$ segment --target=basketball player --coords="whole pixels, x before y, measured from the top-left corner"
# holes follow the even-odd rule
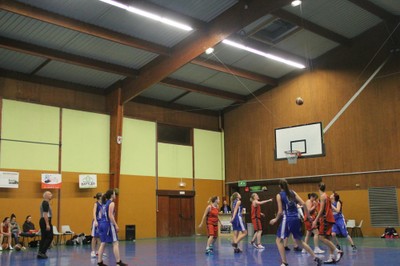
[[[97,193],[94,197],[97,201],[94,203],[92,215],[93,215],[92,226],[91,234],[92,238],[91,247],[92,249],[91,254],[91,258],[96,258],[97,254],[97,250],[96,246],[101,244],[100,243],[98,225],[100,218],[101,205],[101,201],[102,193]],[[103,255],[104,257],[104,252]]]
[[[326,195],[325,191],[326,187],[324,183],[321,182],[319,185],[320,201],[320,208],[318,213],[315,219],[312,224],[312,227],[316,227],[318,220],[320,224],[319,227],[319,238],[329,249],[330,255],[327,261],[324,262],[324,264],[334,264],[340,261],[341,257],[342,259],[343,252],[337,249],[334,244],[330,241],[332,231],[332,227],[335,222],[332,211],[330,198]]]
[[[104,194],[102,196],[102,206],[100,214],[99,227],[99,233],[101,242],[100,247],[98,253],[98,265],[103,266],[108,266],[103,263],[103,253],[106,243],[113,243],[113,252],[118,265],[128,265],[121,261],[120,256],[119,249],[119,245],[117,233],[119,229],[114,216],[115,208],[114,200],[116,196],[115,190],[109,190]]]
[[[200,224],[199,223],[199,227],[202,227],[204,221],[207,216],[207,222],[206,220],[207,227],[207,231],[208,237],[206,249],[205,253],[207,254],[211,254],[214,252],[213,247],[213,245],[218,236],[218,223],[219,221],[218,216],[219,210],[218,212],[219,196],[215,196],[210,199],[210,203],[206,208]]]
[[[236,192],[232,194],[231,199],[232,204],[233,212],[231,219],[232,226],[233,232],[233,240],[232,245],[234,249],[234,253],[239,253],[243,251],[238,247],[238,243],[247,235],[247,231],[244,224],[242,216],[241,195],[237,192]]]
[[[332,204],[332,208],[335,221],[335,223],[332,228],[332,237],[336,244],[336,246],[339,250],[341,249],[338,241],[336,235],[339,234],[347,238],[352,247],[353,251],[356,251],[357,249],[351,237],[348,233],[346,226],[345,219],[342,213],[342,209],[343,205],[341,200],[339,194],[335,193],[333,193],[330,197]]]
[[[319,246],[319,242],[318,231],[317,227],[312,228],[312,222],[314,221],[319,209],[318,196],[316,193],[312,193],[308,194],[308,199],[305,204],[306,204],[307,208],[309,211],[309,216],[308,218],[306,213],[304,219],[306,234],[304,242],[307,243],[312,233],[314,234],[313,241],[314,239],[314,253],[318,254],[322,254],[326,252],[325,251],[320,249]],[[302,253],[306,253],[306,252],[303,248]]]
[[[279,180],[279,186],[281,190],[279,194],[277,194],[276,199],[278,207],[278,212],[276,218],[272,219],[270,222],[271,225],[275,224],[283,215],[283,218],[278,228],[276,242],[282,261],[281,266],[288,266],[283,241],[286,238],[292,233],[294,239],[296,243],[299,248],[303,247],[314,259],[314,262],[319,266],[322,264],[322,260],[318,258],[308,245],[302,240],[301,221],[299,217],[297,208],[297,204],[304,205],[303,201],[298,195],[295,191],[289,189],[288,182],[284,179]],[[305,212],[308,213],[307,207],[305,205]]]
[[[261,211],[261,205],[270,202],[272,202],[272,199],[265,200],[263,201],[259,201],[259,197],[257,193],[253,193],[251,196],[250,201],[252,202],[251,207],[251,218],[254,229],[254,234],[252,239],[250,243],[256,248],[259,249],[264,249],[265,247],[261,244],[262,228],[261,220],[261,216],[265,216]]]

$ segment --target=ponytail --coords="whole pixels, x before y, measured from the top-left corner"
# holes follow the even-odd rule
[[[342,211],[343,205],[342,201],[340,199],[339,193],[338,195],[335,191],[334,195],[334,199],[336,202],[340,202],[341,206],[340,213]]]
[[[112,194],[113,196],[114,190],[108,190],[107,192],[103,194],[101,200],[102,198],[102,204],[104,204],[108,201],[107,200],[111,199]]]
[[[232,205],[234,201],[239,197],[239,193],[238,192],[234,192],[232,195],[230,201],[231,199],[231,203]]]
[[[215,203],[215,202],[218,198],[218,196],[214,196],[210,198],[209,202],[211,203]]]
[[[289,190],[289,186],[286,180],[285,179],[281,179],[279,182],[279,184],[280,188],[284,190],[288,199],[290,200],[288,201],[294,201],[294,194]]]

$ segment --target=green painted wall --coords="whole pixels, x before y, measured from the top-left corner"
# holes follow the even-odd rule
[[[156,176],[156,123],[138,120],[134,119],[124,118],[123,123],[123,138],[122,143],[121,166],[121,174],[129,175]]]
[[[62,171],[89,173],[109,173],[109,140],[110,132],[109,128],[110,122],[110,117],[107,115],[64,109],[62,111],[62,138],[63,142],[62,151]]]
[[[224,168],[224,144],[223,133],[219,132],[196,129],[194,129],[194,148],[195,170],[195,177],[201,179],[224,180],[225,175]]]
[[[58,154],[59,132],[59,118],[60,108],[8,100],[3,100],[2,105],[2,125],[0,159],[0,167],[4,169],[20,169],[47,170],[58,171]],[[26,142],[15,142],[21,140]]]
[[[158,143],[158,176],[161,177],[186,178],[193,178],[192,146],[187,146],[170,144],[162,143]]]
[[[3,100],[2,121],[2,138],[7,139],[34,142],[50,143],[55,145],[39,144],[1,140],[0,167],[6,169],[58,170],[58,150],[60,119],[60,112],[62,112],[62,171],[86,173],[109,173],[109,132],[110,117],[106,115],[73,110],[8,100]],[[123,133],[121,167],[121,174],[129,175],[156,176],[156,123],[134,119],[124,118],[123,123]],[[223,134],[218,132],[194,129],[194,153],[196,178],[218,180],[224,180]],[[193,156],[192,147],[188,146],[158,143],[158,177],[193,178]]]

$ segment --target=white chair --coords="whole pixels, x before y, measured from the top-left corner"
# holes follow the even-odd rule
[[[60,243],[60,236],[62,237],[63,234],[58,231],[57,227],[53,225],[53,236],[56,236],[56,240],[55,245],[61,244]]]
[[[64,244],[66,241],[66,236],[70,235],[70,238],[71,240],[74,235],[74,233],[71,229],[69,225],[62,225],[61,227],[62,237],[64,240]]]
[[[356,225],[355,224],[355,220],[347,220],[346,227],[349,232],[352,237],[353,235],[353,233]],[[350,230],[351,228],[351,232]]]
[[[361,229],[363,222],[363,220],[361,220],[359,224],[360,225],[355,226],[353,230],[356,232],[354,233],[356,237],[363,237],[363,234]]]

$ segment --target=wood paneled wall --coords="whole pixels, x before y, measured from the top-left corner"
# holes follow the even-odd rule
[[[296,165],[290,165],[285,161],[274,161],[274,129],[284,127],[321,121],[325,127],[345,104],[349,100],[381,62],[388,56],[390,47],[384,47],[365,71],[364,68],[373,57],[387,35],[387,31],[377,28],[376,36],[374,46],[370,41],[366,48],[363,41],[350,48],[341,48],[326,56],[323,62],[311,70],[282,82],[279,87],[259,96],[264,106],[254,100],[224,115],[226,162],[226,181],[267,179],[272,178],[320,175],[336,173],[346,173],[392,169],[399,169],[398,150],[400,146],[400,126],[398,119],[400,112],[400,92],[399,88],[400,80],[400,67],[398,55],[394,55],[387,65],[324,135],[327,156],[314,158],[300,159]],[[305,101],[302,106],[295,105],[295,100],[300,95]]]
[[[0,96],[6,99],[16,100],[65,108],[102,113],[106,113],[106,98],[102,95],[79,91],[56,87],[14,79],[0,77]]]
[[[324,139],[327,155],[323,157],[299,159],[296,165],[289,165],[286,160],[277,162],[274,158],[274,148],[275,142],[274,129],[284,127],[321,121],[325,127],[375,70],[389,55],[391,46],[387,45],[380,50],[382,44],[389,34],[384,25],[380,25],[372,31],[365,33],[377,36],[373,39],[360,36],[351,48],[338,48],[326,55],[310,69],[282,81],[278,87],[258,97],[264,106],[254,100],[224,115],[226,163],[226,182],[232,183],[242,180],[258,180],[290,177],[321,176],[330,190],[346,191],[344,197],[352,198],[351,194],[362,195],[363,199],[368,198],[367,188],[375,186],[393,186],[400,187],[400,167],[398,155],[400,144],[400,89],[400,65],[399,55],[393,55],[384,68],[325,134]],[[349,217],[369,217],[368,201],[354,209],[348,206],[355,200],[347,200],[346,208],[358,213]],[[297,184],[294,187],[299,193],[317,191],[316,187],[310,190],[310,186]],[[381,231],[370,227],[367,222],[365,226],[366,234],[374,235]],[[295,104],[295,100],[299,95],[305,100],[301,107]],[[385,172],[392,168],[394,172]]]
[[[109,106],[107,102],[106,96],[87,92],[79,91],[46,85],[8,78],[0,77],[0,96],[6,99],[16,100],[71,109],[108,114],[110,113]],[[212,130],[219,130],[219,119],[218,117],[176,110],[139,103],[130,102],[124,105],[124,116],[150,121],[155,121],[166,124]]]
[[[128,117],[151,121],[156,121],[159,123],[164,123],[166,124],[203,129],[212,130],[219,130],[219,118],[214,116],[205,115],[164,108],[158,106],[154,106],[138,103],[130,102],[124,105],[124,115]]]

